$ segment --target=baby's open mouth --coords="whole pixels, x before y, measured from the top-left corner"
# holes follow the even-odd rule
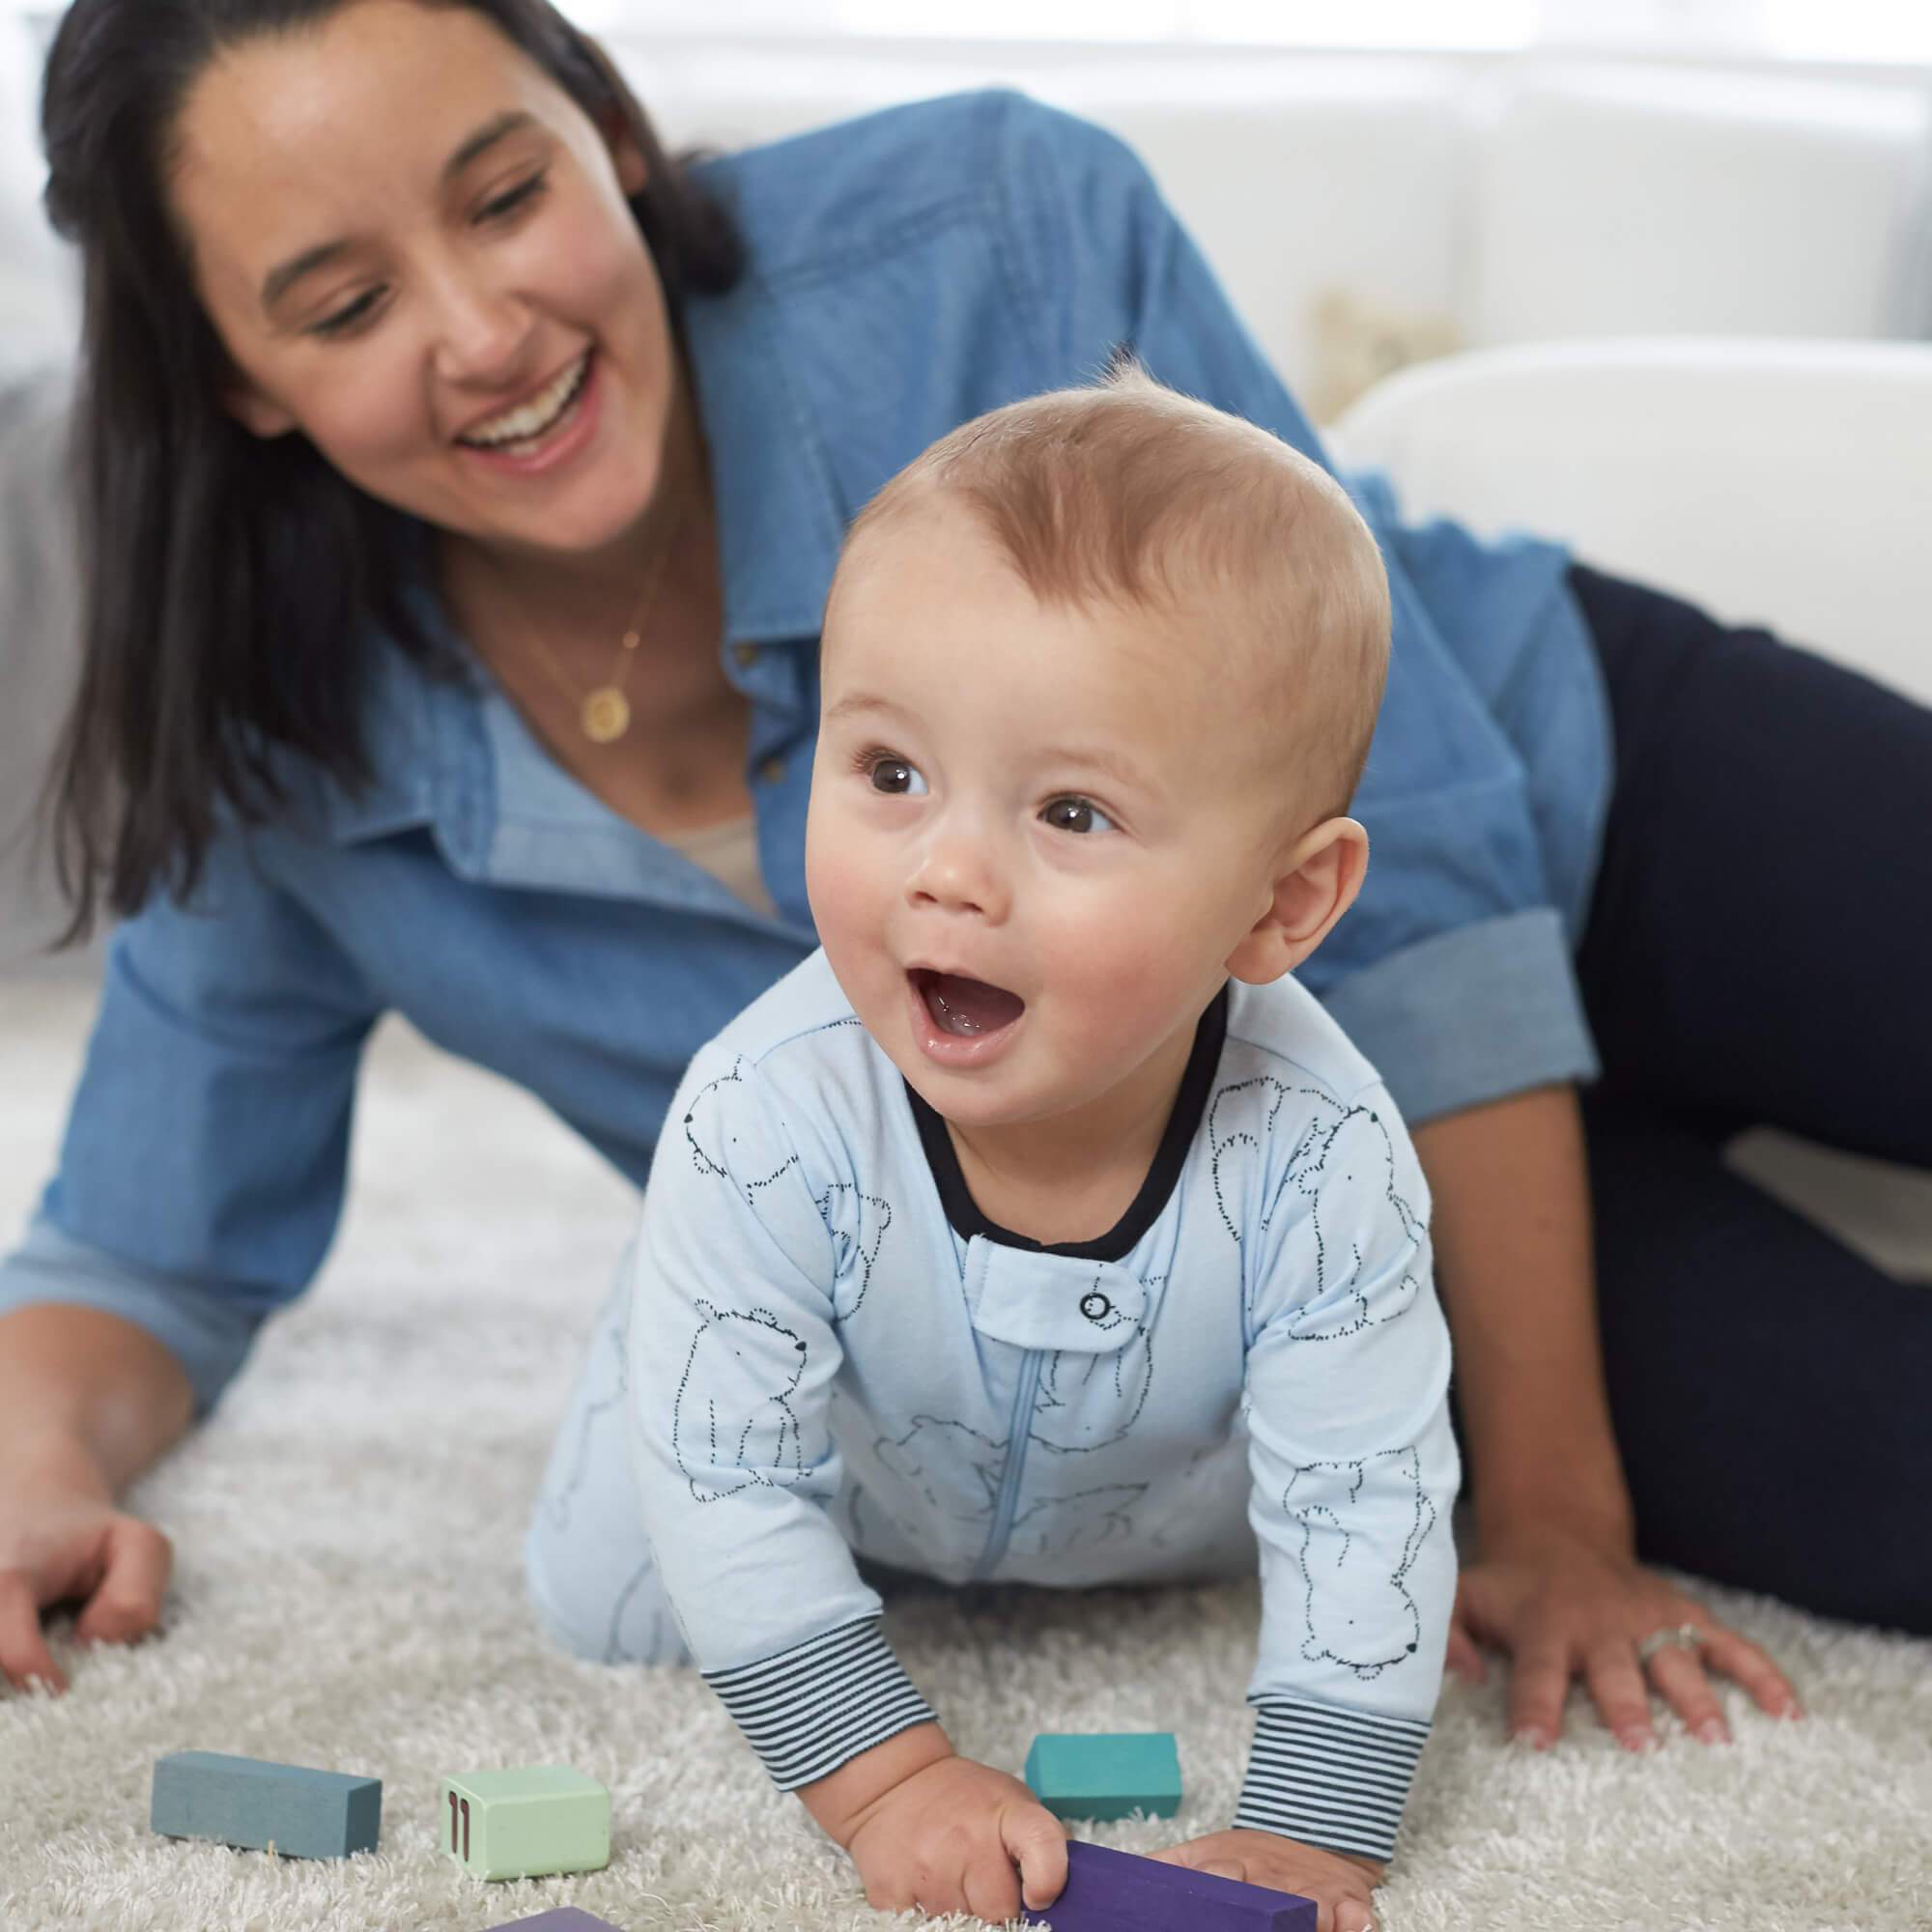
[[[908,977],[936,1025],[945,1033],[969,1037],[994,1033],[1020,1017],[1026,1003],[1014,993],[976,979],[923,968],[914,968]]]

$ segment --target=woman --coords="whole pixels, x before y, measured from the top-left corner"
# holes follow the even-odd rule
[[[926,104],[688,172],[668,162],[608,65],[539,0],[76,0],[51,55],[46,100],[51,211],[88,261],[86,469],[94,563],[84,685],[58,788],[82,921],[99,898],[125,918],[57,1177],[0,1290],[0,1668],[58,1682],[38,1612],[78,1598],[83,1637],[131,1637],[153,1626],[169,1569],[166,1540],[112,1501],[217,1398],[264,1316],[305,1286],[334,1228],[357,1054],[382,1009],[531,1088],[639,1180],[688,1053],[812,945],[801,867],[820,605],[844,521],[927,440],[996,402],[1084,377],[1124,344],[1161,379],[1317,446],[1141,168],[1107,136],[1006,95]],[[1924,810],[1932,718],[1849,675],[1522,543],[1485,549],[1446,526],[1408,530],[1370,493],[1394,582],[1397,668],[1359,811],[1378,840],[1372,882],[1316,986],[1389,1077],[1430,1171],[1481,1548],[1464,1577],[1450,1662],[1474,1672],[1479,1642],[1513,1655],[1512,1728],[1551,1743],[1575,1675],[1633,1748],[1650,1737],[1653,1690],[1707,1740],[1724,1733],[1712,1677],[1735,1677],[1767,1711],[1797,1711],[1776,1664],[1644,1565],[1665,1560],[1826,1609],[1932,1628],[1925,1558],[1887,1520],[1924,1482],[1932,1312],[1719,1170],[1719,1132],[1762,1117],[1924,1162],[1925,1029],[1886,1031],[1887,1078],[1818,1019],[1824,975],[1844,973],[1846,1026],[1872,1041],[1925,982],[1926,855],[1898,820]]]

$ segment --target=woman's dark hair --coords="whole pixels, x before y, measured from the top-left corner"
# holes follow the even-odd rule
[[[418,661],[440,666],[441,653],[409,608],[409,521],[350,484],[299,435],[258,440],[223,406],[232,367],[197,296],[167,189],[177,120],[195,80],[225,47],[321,22],[349,0],[73,0],[47,59],[43,107],[50,219],[82,252],[85,285],[82,377],[74,434],[85,571],[81,686],[47,784],[57,874],[72,912],[62,944],[85,937],[101,906],[126,917],[156,891],[192,892],[223,814],[258,824],[287,802],[276,752],[298,753],[352,789],[369,779],[362,725],[363,671],[379,629]],[[728,214],[665,154],[641,108],[602,51],[545,0],[418,0],[483,15],[607,129],[626,124],[648,164],[647,185],[631,204],[676,317],[684,294],[724,292],[738,278],[742,247]]]

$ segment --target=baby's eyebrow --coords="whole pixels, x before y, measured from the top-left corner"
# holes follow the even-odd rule
[[[1151,792],[1159,789],[1136,765],[1122,753],[1111,747],[1094,746],[1090,747],[1046,747],[1038,754],[1042,762],[1055,766],[1078,768],[1096,772],[1130,789]]]
[[[850,716],[879,714],[901,718],[909,717],[902,707],[878,695],[867,693],[856,693],[844,696],[827,709],[822,722],[827,724],[838,722]]]

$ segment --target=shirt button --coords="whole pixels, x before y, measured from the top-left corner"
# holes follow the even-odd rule
[[[741,642],[733,647],[733,655],[736,663],[742,668],[749,669],[757,660],[760,654],[760,648],[756,643]]]
[[[773,754],[761,760],[757,768],[757,775],[761,781],[774,786],[783,780],[787,769],[786,760],[781,755]]]

